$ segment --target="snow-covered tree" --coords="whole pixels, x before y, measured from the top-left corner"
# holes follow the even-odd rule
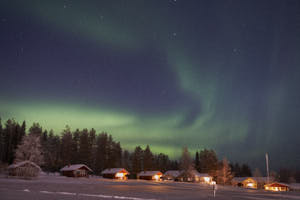
[[[231,169],[229,165],[228,161],[225,157],[222,162],[221,166],[217,172],[217,179],[219,184],[229,184],[231,181],[233,177],[232,172],[231,174]]]
[[[180,169],[185,171],[189,171],[194,169],[193,164],[193,162],[190,154],[187,147],[184,147],[182,153],[182,155],[180,161]]]
[[[16,156],[15,161],[18,162],[24,161],[27,160],[35,163],[38,165],[44,164],[43,163],[43,158],[40,141],[40,137],[33,134],[29,134],[29,135],[23,137],[21,144],[19,145],[16,151]]]

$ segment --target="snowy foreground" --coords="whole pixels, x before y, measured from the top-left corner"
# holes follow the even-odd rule
[[[0,177],[0,200],[12,200],[39,199],[52,200],[56,199],[63,200],[74,200],[78,199],[82,200],[86,199],[97,200],[103,199],[110,200],[108,199],[138,200],[187,199],[222,199],[226,200],[233,199],[240,200],[244,199],[247,200],[251,199],[255,200],[292,199],[290,200],[300,199],[300,192],[288,192],[280,193],[268,192],[260,190],[250,190],[226,186],[227,187],[218,186],[215,198],[213,196],[212,187],[195,183],[165,182],[157,182],[138,180],[132,180],[122,181],[97,178],[70,178],[58,176],[43,176],[33,180],[26,180]]]

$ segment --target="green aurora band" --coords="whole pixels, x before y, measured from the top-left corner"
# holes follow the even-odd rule
[[[220,51],[214,55],[218,58],[209,62],[193,60],[193,49],[187,50],[184,43],[175,40],[163,24],[168,24],[176,30],[176,23],[170,18],[159,18],[165,10],[157,9],[157,14],[153,15],[144,10],[140,10],[141,16],[143,12],[145,17],[128,25],[114,19],[114,15],[106,12],[105,7],[97,17],[89,13],[100,13],[95,7],[87,4],[82,4],[81,9],[69,8],[64,9],[60,3],[56,1],[38,2],[31,4],[24,3],[22,12],[34,16],[38,20],[63,31],[67,34],[78,34],[85,39],[118,51],[138,51],[143,48],[148,38],[155,37],[149,33],[153,30],[159,30],[160,34],[169,36],[159,36],[155,45],[161,47],[156,51],[161,51],[166,57],[170,70],[176,74],[179,87],[184,93],[201,103],[201,114],[197,115],[194,123],[184,127],[180,126],[186,112],[185,108],[169,113],[148,115],[139,113],[133,113],[129,110],[116,109],[112,106],[102,105],[95,107],[83,106],[74,101],[67,104],[62,102],[53,102],[28,100],[28,101],[1,100],[0,106],[2,121],[12,117],[19,121],[26,120],[28,128],[34,122],[39,122],[43,128],[48,130],[53,129],[58,135],[68,124],[72,129],[95,128],[98,133],[104,131],[110,134],[126,148],[131,150],[138,145],[145,146],[149,144],[154,152],[163,152],[174,158],[178,156],[182,146],[188,146],[192,152],[205,148],[216,148],[219,154],[224,156],[223,151],[217,147],[227,144],[231,144],[244,142],[247,138],[251,121],[240,110],[239,106],[232,110],[230,117],[225,116],[227,112],[220,107],[220,100],[224,97],[226,90],[224,85],[230,85],[235,76],[234,68],[228,69],[227,73],[232,75],[222,79],[218,73],[225,64],[218,61],[224,56]],[[282,107],[285,97],[285,90],[284,86],[273,85],[267,96],[266,103],[269,107],[267,115],[268,124],[258,125],[260,131],[265,133],[266,144],[259,149],[249,152],[250,156],[255,157],[268,150],[274,143],[272,139],[272,134],[278,127],[277,123],[281,120]],[[127,21],[134,19],[135,15],[127,16],[133,8],[118,6],[116,12],[126,15]],[[135,26],[143,21],[150,21],[145,31]],[[232,154],[239,155],[233,148],[229,150]],[[151,18],[155,18],[157,23],[150,24]],[[237,61],[237,65],[243,61]],[[54,15],[58,11],[62,12]]]

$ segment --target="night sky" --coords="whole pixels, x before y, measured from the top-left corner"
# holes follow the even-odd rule
[[[13,118],[19,121],[26,120],[28,128],[34,122],[39,122],[43,128],[52,129],[59,135],[67,124],[72,128],[95,128],[98,132],[106,131],[125,148],[131,150],[138,145],[149,145],[153,151],[166,153],[172,158],[178,157],[183,146],[187,146],[191,152],[205,148],[214,148],[220,159],[225,156],[232,161],[246,162],[253,167],[264,166],[264,153],[269,152],[270,167],[300,167],[300,1],[296,0],[226,0],[222,1],[204,0],[122,0],[92,1],[50,0],[22,1],[0,0],[0,114],[2,121]]]

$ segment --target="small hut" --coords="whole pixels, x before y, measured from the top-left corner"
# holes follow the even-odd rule
[[[126,169],[122,168],[110,168],[103,170],[101,173],[104,178],[108,178],[115,179],[125,180],[127,179],[127,175],[129,175],[129,173]]]
[[[264,185],[267,184],[268,180],[268,178],[266,177],[235,177],[234,179],[233,177],[232,184],[235,186],[237,186],[252,189],[260,189],[264,188]],[[269,181],[273,181],[274,179],[275,178],[271,177],[270,176]]]
[[[41,171],[41,168],[33,162],[29,161],[22,161],[8,166],[8,174],[11,176],[28,177],[37,177]]]
[[[151,180],[156,180],[156,181],[160,180],[160,179],[163,174],[159,171],[143,171],[139,173],[138,172],[137,177],[138,179]]]
[[[264,185],[264,189],[270,191],[289,191],[290,189],[289,185],[281,183],[275,182],[273,183],[272,183]]]
[[[162,177],[163,180],[174,180],[180,175],[180,171],[178,170],[169,170],[165,172]]]
[[[64,167],[61,169],[60,170],[63,176],[72,177],[88,177],[89,173],[89,172],[93,172],[89,167],[83,164],[75,164],[73,165],[68,165]]]
[[[212,177],[206,173],[200,173],[196,170],[193,170],[189,171],[181,171],[180,175],[176,178],[176,181],[193,182],[198,182],[202,183],[211,184],[212,180]]]

